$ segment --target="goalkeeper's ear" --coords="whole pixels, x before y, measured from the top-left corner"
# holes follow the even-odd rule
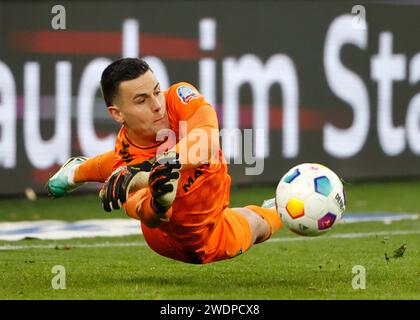
[[[109,105],[107,109],[109,114],[111,118],[117,122],[122,125],[124,124],[124,119],[118,107],[114,105]]]

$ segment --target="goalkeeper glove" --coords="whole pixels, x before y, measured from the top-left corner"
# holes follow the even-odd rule
[[[178,182],[180,175],[179,171],[181,167],[178,154],[174,152],[167,152],[158,157],[157,161],[153,165],[149,177],[149,190],[151,191],[152,197],[151,205],[152,207],[158,215],[164,215],[167,210],[171,207],[176,195]]]
[[[66,161],[62,166],[48,181],[45,187],[47,192],[50,197],[57,198],[63,196],[73,191],[85,183],[74,183],[74,176],[76,168],[82,163],[88,159],[88,158],[80,156],[78,157],[73,157]]]
[[[133,165],[129,165],[121,167],[115,170],[105,182],[99,194],[104,210],[108,212],[118,209],[127,201],[128,194],[147,186],[148,180],[148,172],[151,170],[154,157],[141,163]]]

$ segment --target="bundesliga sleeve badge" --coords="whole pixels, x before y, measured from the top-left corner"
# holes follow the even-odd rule
[[[177,88],[177,94],[183,104],[186,104],[193,99],[198,98],[201,96],[199,92],[193,88],[192,88],[188,86],[181,86]]]

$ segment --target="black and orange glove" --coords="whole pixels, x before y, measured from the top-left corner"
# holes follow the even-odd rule
[[[149,177],[149,189],[152,195],[151,205],[157,214],[162,215],[171,207],[173,202],[175,199],[177,190],[178,182],[180,175],[179,171],[181,167],[181,164],[179,160],[179,155],[175,152],[167,152],[157,157],[158,159],[153,165]]]
[[[152,168],[152,165],[155,159],[153,158],[134,165],[129,165],[121,167],[115,170],[105,182],[99,194],[104,210],[108,212],[115,210],[120,209],[127,200],[128,194],[132,192],[147,186],[149,173]]]

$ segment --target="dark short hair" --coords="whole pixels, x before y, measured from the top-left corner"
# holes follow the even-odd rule
[[[111,63],[103,72],[101,78],[101,88],[104,99],[107,107],[113,105],[113,101],[117,94],[119,85],[122,81],[131,80],[136,78],[144,74],[148,71],[151,70],[147,62],[141,59],[137,58],[122,58]]]

